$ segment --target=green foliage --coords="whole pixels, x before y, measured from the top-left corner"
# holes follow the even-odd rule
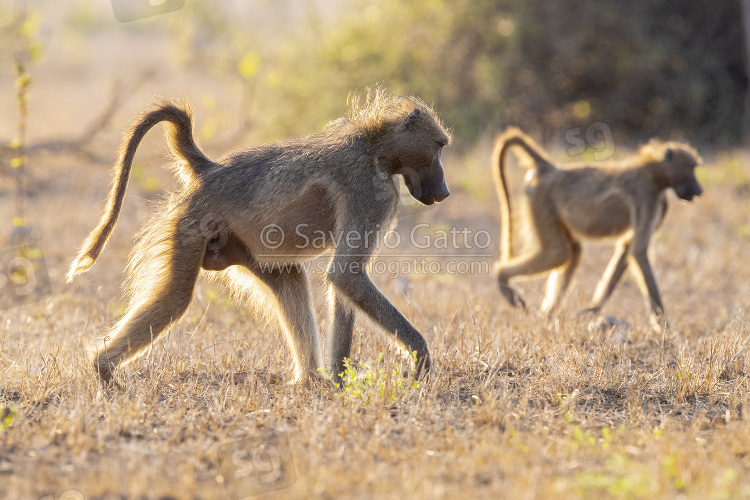
[[[735,141],[739,139],[747,76],[743,55],[744,46],[739,3],[727,0],[714,3],[709,15],[701,3],[684,0],[675,2],[659,1],[634,5],[614,1],[592,2],[557,2],[553,0],[531,0],[518,10],[517,22],[521,30],[518,48],[520,59],[508,75],[509,119],[522,125],[524,120],[542,123],[546,129],[558,129],[605,120],[615,131],[640,139],[683,131],[691,139]],[[572,107],[582,98],[590,102],[590,113],[577,117]]]
[[[191,63],[210,65],[215,71],[232,76],[245,87],[247,95],[246,105],[254,108],[247,121],[257,127],[267,139],[280,136],[305,134],[319,129],[330,120],[343,115],[346,108],[346,95],[381,82],[396,93],[413,94],[435,104],[448,123],[464,137],[476,136],[483,131],[488,121],[496,119],[502,109],[501,70],[498,59],[511,48],[512,30],[501,3],[493,2],[431,0],[405,4],[394,0],[375,1],[354,0],[331,12],[330,17],[320,18],[310,15],[300,28],[269,43],[264,37],[264,30],[252,30],[233,24],[230,17],[219,29],[212,20],[216,14],[197,7],[194,27],[176,26],[185,55],[189,50]],[[193,42],[204,31],[210,32],[214,42],[196,51]],[[269,97],[261,101],[254,98],[261,93]],[[215,57],[219,45],[223,56]]]
[[[548,139],[564,137],[564,131],[602,121],[633,144],[651,136],[685,136],[688,140],[739,141],[747,78],[742,31],[737,2],[723,0],[713,3],[709,16],[699,2],[662,0],[636,5],[608,0],[602,2],[539,0],[419,0],[407,3],[396,0],[349,0],[319,12],[315,7],[300,8],[293,14],[285,4],[269,6],[257,16],[266,22],[248,26],[248,18],[223,11],[216,4],[197,3],[188,9],[194,15],[192,25],[183,17],[174,26],[185,63],[208,67],[237,81],[244,90],[245,123],[265,140],[314,132],[330,120],[343,115],[348,94],[380,82],[397,93],[415,94],[434,104],[460,140],[473,141],[482,134],[512,123]]]
[[[15,176],[16,182],[15,191],[15,215],[12,220],[12,224],[17,228],[23,228],[27,226],[24,211],[24,199],[25,195],[23,182],[24,178],[24,171],[27,160],[25,148],[26,146],[26,134],[28,114],[28,92],[32,82],[32,78],[26,71],[26,66],[22,59],[18,58],[15,65],[17,94],[17,107],[18,111],[17,128],[17,135],[11,144],[14,154],[10,162],[11,168],[15,169]]]
[[[488,121],[497,117],[502,103],[501,67],[496,59],[503,51],[511,48],[509,39],[501,35],[495,27],[504,19],[502,5],[496,2],[487,2],[435,0],[405,3],[396,0],[372,1],[359,0],[353,3],[353,9],[344,10],[334,29],[323,31],[311,58],[309,51],[288,51],[286,60],[295,66],[305,61],[310,71],[325,72],[321,79],[323,84],[306,89],[309,98],[315,99],[321,88],[335,90],[334,95],[344,95],[352,89],[362,88],[378,81],[397,92],[418,95],[429,102],[434,102],[447,121],[464,137],[476,137]],[[277,91],[291,96],[296,92],[294,80],[284,80]],[[339,115],[342,103],[331,102],[331,116]]]
[[[28,112],[29,90],[34,80],[28,72],[28,65],[40,60],[43,52],[41,43],[37,38],[41,16],[40,10],[28,9],[21,3],[15,8],[0,7],[0,51],[8,51],[15,62],[14,67],[16,94],[16,103],[18,112],[16,137],[11,141],[10,146],[13,152],[10,162],[11,168],[15,170],[15,215],[12,220],[12,224],[18,229],[26,228],[27,224],[24,213],[24,170],[26,166],[26,135]],[[16,231],[17,243],[23,242],[22,235],[27,234],[22,231]]]
[[[665,473],[671,480],[676,490],[681,491],[685,489],[685,482],[682,477],[678,456],[674,454],[665,457],[662,461],[662,465]]]
[[[16,409],[12,406],[4,406],[0,413],[0,430],[5,431],[11,429],[13,423],[18,414]]]
[[[575,490],[581,498],[601,498],[604,494],[609,498],[620,498],[624,499],[661,497],[668,493],[688,493],[690,484],[686,470],[686,464],[691,458],[680,453],[671,453],[660,457],[657,467],[645,465],[641,450],[628,443],[636,431],[621,425],[616,431],[604,426],[601,431],[601,438],[597,438],[593,431],[586,430],[575,424],[570,424],[569,444],[571,452],[577,457],[587,456],[592,461],[571,476],[557,477],[552,488],[561,493]],[[709,498],[731,498],[730,492],[736,490],[738,474],[734,468],[726,468],[720,476],[714,479],[713,484],[718,487]],[[661,430],[656,428],[655,438],[661,438]]]
[[[161,188],[161,181],[156,177],[148,174],[152,171],[140,162],[134,162],[130,176],[131,182],[144,191],[153,192],[158,192]]]
[[[369,404],[375,401],[393,401],[404,398],[410,391],[418,389],[419,384],[406,376],[398,363],[387,367],[381,352],[374,363],[359,362],[359,367],[351,365],[349,359],[345,359],[344,364],[345,369],[342,375],[343,396],[351,400],[365,404]],[[416,352],[413,352],[412,361],[416,363]]]
[[[16,59],[15,64],[15,72],[16,78],[15,82],[17,90],[16,95],[16,99],[18,112],[17,131],[17,137],[12,141],[11,146],[18,153],[11,160],[11,168],[22,169],[26,162],[24,151],[26,140],[26,127],[28,115],[28,93],[33,81],[32,77],[27,73],[26,64],[20,59]]]
[[[38,37],[39,26],[42,18],[41,10],[25,8],[21,2],[18,6],[5,5],[0,7],[0,54],[8,54],[11,58],[26,63],[37,62],[43,57],[43,47]]]

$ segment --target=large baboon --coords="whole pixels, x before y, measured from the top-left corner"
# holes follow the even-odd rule
[[[424,205],[440,202],[450,194],[444,179],[440,151],[451,139],[434,110],[415,97],[394,97],[379,89],[368,96],[363,104],[353,98],[349,116],[332,122],[322,133],[231,153],[215,162],[206,157],[193,140],[191,111],[163,100],[139,119],[123,144],[105,211],[96,229],[90,234],[68,272],[68,280],[91,267],[111,234],[121,208],[134,154],[144,135],[158,122],[168,122],[167,139],[178,161],[175,169],[184,187],[168,196],[154,217],[144,227],[130,258],[126,288],[130,298],[127,312],[106,335],[86,339],[93,364],[103,380],[111,380],[115,368],[139,355],[186,311],[200,270],[219,271],[224,282],[245,299],[266,299],[265,308],[273,306],[292,352],[295,380],[305,380],[323,369],[319,336],[311,304],[308,278],[300,262],[332,249],[327,272],[332,328],[328,335],[325,369],[336,380],[351,349],[355,305],[391,334],[401,347],[416,354],[417,374],[431,369],[429,350],[423,337],[375,286],[366,273],[366,265],[398,215],[398,174],[402,174],[410,194]],[[324,245],[311,237],[322,234],[329,235]]]
[[[663,327],[664,309],[653,273],[646,255],[652,233],[662,223],[667,207],[666,189],[672,188],[680,199],[689,201],[702,194],[702,189],[695,176],[694,169],[702,161],[696,151],[687,145],[672,142],[664,143],[653,141],[642,147],[638,155],[618,164],[574,164],[564,167],[554,164],[540,147],[518,129],[510,128],[496,139],[493,162],[501,211],[501,257],[496,267],[500,290],[511,305],[526,306],[517,291],[509,285],[509,279],[518,276],[531,276],[551,271],[542,310],[547,313],[555,308],[568,287],[581,255],[580,238],[618,238],[616,251],[596,289],[591,307],[584,312],[597,313],[611,294],[630,263],[644,296],[650,299],[651,321],[655,328]],[[513,236],[511,209],[505,170],[505,154],[513,146],[520,146],[532,159],[534,166],[528,171],[524,181],[530,215],[523,225],[538,239],[538,249],[525,255],[512,256]]]

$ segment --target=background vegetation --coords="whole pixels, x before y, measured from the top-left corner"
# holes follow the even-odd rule
[[[519,125],[554,141],[568,128],[604,121],[628,140],[639,141],[656,135],[681,137],[694,141],[737,145],[741,138],[748,77],[739,0],[721,0],[710,5],[690,0],[626,3],[609,0],[599,2],[539,0],[522,1],[426,0],[413,2],[352,0],[331,12],[312,9],[288,24],[290,3],[271,14],[278,17],[267,29],[248,29],[245,18],[227,15],[214,6],[195,10],[191,25],[175,20],[187,62],[245,79],[249,95],[273,95],[248,115],[260,128],[270,134],[298,134],[320,125],[321,117],[340,115],[342,107],[339,96],[379,81],[394,89],[416,94],[438,104],[460,138],[471,141],[508,123]]]

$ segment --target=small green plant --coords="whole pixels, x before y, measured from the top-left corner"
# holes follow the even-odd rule
[[[17,415],[16,409],[12,406],[4,406],[0,415],[0,430],[5,431],[9,430],[11,427],[13,422]]]
[[[680,466],[680,460],[676,454],[672,454],[663,458],[662,463],[663,469],[667,477],[673,482],[674,488],[678,491],[683,491],[686,486]]]
[[[418,389],[419,385],[417,381],[405,376],[399,363],[389,366],[384,362],[382,352],[373,364],[360,362],[358,367],[351,364],[348,358],[343,361],[345,369],[342,375],[343,394],[347,398],[358,401],[364,404],[368,404],[380,397],[384,401],[389,400],[394,401],[407,395],[409,391]],[[416,363],[416,350],[412,355],[412,361]]]

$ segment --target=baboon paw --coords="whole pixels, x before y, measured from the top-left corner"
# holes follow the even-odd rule
[[[100,383],[101,384],[106,387],[114,386],[118,385],[115,380],[115,367],[110,363],[101,363],[95,362],[93,366],[95,372],[97,376]]]
[[[105,389],[122,389],[123,387],[116,379],[113,372],[107,372],[104,376],[100,371],[97,378],[97,379],[100,386]]]
[[[302,377],[293,384],[310,387],[313,391],[317,392],[333,390],[337,390],[337,383],[329,376],[316,370],[317,371],[310,371],[307,375]]]
[[[521,295],[516,292],[516,301],[518,305],[519,306],[525,311],[529,310],[528,309],[526,304],[524,300],[521,296]]]
[[[500,286],[500,290],[503,296],[511,306],[515,307],[519,307],[526,311],[527,307],[525,302],[519,292],[509,285],[501,282],[499,286]]]
[[[540,314],[543,317],[549,319],[553,318],[554,314],[558,308],[558,304],[553,304],[549,302],[545,299],[541,307]]]
[[[416,367],[415,376],[416,379],[425,381],[429,379],[433,372],[434,371],[431,359],[429,355],[427,355],[420,360],[418,359],[416,363]]]
[[[670,331],[672,327],[670,322],[663,316],[653,316],[653,314],[650,318],[650,322],[652,329],[655,333],[661,333],[664,331]]]
[[[416,380],[421,384],[428,383],[432,381],[434,377],[437,377],[437,371],[431,366],[429,369],[421,371],[416,374]]]
[[[601,309],[600,307],[590,307],[582,310],[577,313],[577,318],[582,318],[587,316],[591,316],[598,315]]]

